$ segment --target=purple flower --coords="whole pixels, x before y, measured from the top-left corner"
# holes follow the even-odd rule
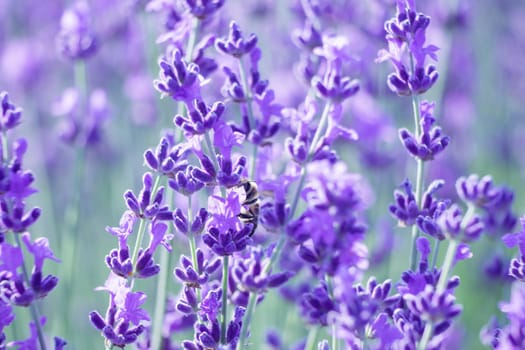
[[[207,233],[203,234],[202,239],[204,243],[218,255],[221,256],[231,255],[236,252],[243,251],[251,240],[250,238],[251,228],[248,224],[239,230],[229,229],[222,231],[215,227],[210,228]]]
[[[457,204],[453,204],[448,209],[443,212],[437,220],[437,222],[441,230],[447,237],[465,242],[470,242],[478,239],[480,236],[484,228],[483,222],[479,216],[473,215],[469,217],[463,216],[462,212]]]
[[[169,177],[173,177],[178,171],[184,171],[188,165],[187,155],[190,150],[189,144],[181,143],[174,145],[170,142],[168,137],[162,137],[155,151],[149,149],[144,153],[145,164],[153,170]]]
[[[263,293],[269,288],[273,288],[278,287],[286,282],[291,276],[287,272],[274,273],[268,268],[270,256],[273,249],[265,250],[259,247],[250,247],[245,255],[234,260],[231,270],[232,276],[237,288],[241,290],[248,291],[252,293]]]
[[[200,20],[204,20],[210,16],[216,13],[224,4],[225,0],[185,0],[186,3],[190,10],[191,14]]]
[[[391,90],[399,95],[405,95],[422,94],[432,87],[437,80],[438,76],[435,66],[431,65],[425,66],[426,55],[437,61],[435,52],[439,49],[433,45],[425,46],[426,36],[426,30],[430,22],[430,18],[422,13],[417,13],[415,7],[415,1],[411,0],[401,0],[397,2],[397,12],[395,17],[385,22],[386,38],[388,42],[388,50],[380,50],[377,61],[382,62],[386,60],[390,60],[394,66],[395,72],[389,75],[387,81],[388,85]],[[408,62],[414,60],[414,64],[407,68]],[[411,58],[407,58],[407,51]]]
[[[180,267],[176,267],[174,270],[174,274],[176,278],[190,287],[195,288],[200,288],[200,286],[208,282],[210,275],[217,271],[221,264],[220,258],[211,260],[205,259],[204,254],[201,249],[197,248],[196,253],[196,267],[189,258],[184,255],[181,255],[180,260]]]
[[[181,51],[174,48],[170,54],[170,58],[161,58],[159,61],[160,72],[159,73],[159,79],[154,80],[153,84],[163,97],[166,95],[171,97],[175,100],[184,102],[190,109],[192,100],[200,97],[199,67],[195,64],[190,62],[189,64],[184,61]]]
[[[174,119],[175,125],[182,129],[186,135],[201,135],[214,128],[215,123],[219,120],[225,109],[223,102],[216,102],[210,107],[206,105],[206,103],[198,99],[194,99],[192,108],[189,113],[189,117],[187,118],[181,115],[176,115]]]
[[[124,197],[127,206],[137,217],[152,220],[155,218],[162,220],[171,220],[172,214],[169,210],[167,205],[162,205],[164,194],[164,187],[154,188],[153,179],[153,175],[148,172],[143,175],[143,187],[138,197],[130,190],[125,192]]]
[[[129,288],[125,286],[126,280],[111,273],[104,286],[97,289],[109,291],[110,299],[106,317],[102,317],[96,310],[89,314],[89,318],[93,326],[99,330],[108,343],[118,347],[123,347],[128,344],[134,343],[138,337],[144,330],[144,325],[140,324],[141,321],[149,321],[149,317],[145,310],[141,309],[141,305],[145,302],[146,296],[144,293],[136,292],[131,292]],[[135,327],[130,325],[135,323]]]
[[[435,120],[432,115],[434,106],[434,103],[430,103],[426,101],[422,101],[420,104],[421,116],[420,121],[422,132],[418,140],[416,139],[412,133],[403,127],[399,131],[399,136],[403,144],[410,154],[424,161],[433,160],[435,156],[443,151],[448,145],[450,141],[449,137],[442,134],[440,127],[434,126]]]
[[[230,24],[229,34],[227,38],[220,38],[216,39],[215,44],[218,51],[224,54],[233,56],[240,59],[241,58],[252,50],[256,46],[257,42],[257,36],[253,33],[245,40],[242,35],[241,31],[238,25],[234,20]]]
[[[327,289],[326,284],[323,283],[308,293],[303,294],[300,304],[300,310],[301,314],[306,320],[310,324],[314,325],[318,324],[322,326],[328,325],[328,314],[336,308],[335,304]]]
[[[65,10],[61,18],[60,25],[60,31],[57,36],[57,45],[60,52],[64,57],[71,59],[84,59],[88,58],[94,54],[98,47],[98,42],[91,25],[91,13],[88,3],[83,1],[78,1],[72,5],[69,9]]]
[[[22,109],[16,106],[9,101],[9,95],[5,90],[0,93],[0,105],[1,109],[0,122],[0,130],[5,131],[12,129],[18,125],[21,121],[22,113]]]

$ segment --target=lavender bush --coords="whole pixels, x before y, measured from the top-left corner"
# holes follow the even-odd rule
[[[524,39],[520,15],[525,9],[519,2],[431,2],[411,0],[325,1],[152,0],[47,2],[27,0],[0,3],[0,159],[0,349],[255,349],[415,349],[525,349],[524,325],[525,237],[524,194],[520,105],[523,77],[519,68]]]

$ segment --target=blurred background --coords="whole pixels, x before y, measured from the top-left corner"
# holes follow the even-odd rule
[[[0,90],[7,90],[13,103],[24,109],[23,123],[16,133],[27,138],[29,147],[25,166],[34,172],[39,193],[31,198],[31,204],[43,208],[42,217],[33,228],[33,236],[47,236],[63,265],[47,263],[47,270],[61,277],[70,272],[76,281],[66,293],[61,283],[43,304],[43,313],[48,315],[47,330],[68,339],[71,349],[102,348],[102,340],[87,319],[91,310],[105,310],[108,296],[93,289],[103,284],[108,274],[103,258],[117,241],[105,231],[105,226],[116,226],[125,207],[122,195],[126,189],[138,190],[145,169],[142,155],[146,149],[155,147],[163,130],[173,127],[172,119],[176,112],[174,102],[160,97],[151,84],[158,74],[157,58],[164,52],[163,35],[169,26],[169,17],[160,11],[146,11],[147,1],[116,1],[94,0],[83,2],[89,30],[97,42],[92,54],[84,60],[76,61],[68,58],[59,34],[68,21],[62,14],[77,3],[72,1],[0,0]],[[525,99],[525,2],[512,0],[498,1],[422,1],[417,2],[418,10],[432,16],[427,42],[439,46],[437,67],[440,75],[437,85],[422,97],[436,102],[436,116],[445,133],[451,136],[451,146],[431,164],[425,175],[427,179],[443,178],[446,182],[445,192],[453,198],[456,178],[474,173],[492,176],[496,184],[505,184],[515,191],[514,211],[518,216],[525,212],[525,191],[522,185],[525,174],[525,123],[523,103]],[[375,198],[368,211],[368,242],[371,253],[370,275],[397,280],[407,263],[409,234],[387,213],[393,190],[408,176],[414,173],[414,162],[406,154],[397,137],[398,127],[412,127],[411,100],[393,95],[386,86],[386,76],[391,70],[390,65],[375,63],[377,52],[386,45],[382,23],[395,14],[395,2],[387,0],[326,1],[323,20],[328,32],[346,36],[352,53],[352,76],[361,80],[362,90],[345,105],[345,124],[357,130],[362,138],[351,146],[341,144],[341,153],[351,171],[361,173],[369,180]],[[303,100],[308,88],[297,74],[301,61],[301,52],[292,40],[294,30],[302,29],[302,19],[296,14],[300,1],[258,0],[228,0],[213,24],[217,36],[226,36],[230,20],[237,20],[245,34],[256,33],[263,52],[261,70],[275,91],[277,101],[286,107],[296,107]],[[453,271],[463,279],[456,296],[465,309],[453,331],[463,349],[483,349],[478,332],[498,310],[498,302],[508,298],[509,282],[503,275],[512,253],[503,247],[498,233],[484,238],[471,247],[475,256]],[[285,329],[285,341],[289,346],[307,334],[295,306],[285,304],[274,291],[256,311],[257,326],[253,331],[254,349],[262,349],[267,328]],[[220,69],[211,75],[206,90],[209,102],[220,99],[224,76]],[[66,230],[75,230],[78,242],[68,242],[64,235]],[[139,286],[143,291],[154,291],[154,280]],[[78,142],[79,135],[87,129],[90,142]],[[26,332],[22,315],[18,320],[20,336]],[[169,290],[175,294],[179,288],[173,280]],[[212,48],[208,52],[221,63],[221,58]],[[76,245],[75,255],[67,254],[72,243]],[[72,212],[78,212],[78,220],[68,219]]]

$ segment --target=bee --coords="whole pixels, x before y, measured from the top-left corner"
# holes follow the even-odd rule
[[[252,224],[252,227],[249,236],[253,236],[254,233],[257,228],[260,208],[259,194],[256,182],[247,180],[242,180],[237,187],[243,189],[245,196],[245,198],[241,204],[242,205],[241,212],[237,215],[240,220],[245,224]]]

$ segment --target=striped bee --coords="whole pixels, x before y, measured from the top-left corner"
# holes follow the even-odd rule
[[[247,180],[242,180],[237,187],[243,189],[245,196],[245,198],[241,204],[242,206],[241,211],[238,215],[239,219],[245,224],[252,224],[252,228],[249,236],[251,237],[254,233],[257,228],[258,224],[259,212],[260,208],[259,195],[256,182]]]

